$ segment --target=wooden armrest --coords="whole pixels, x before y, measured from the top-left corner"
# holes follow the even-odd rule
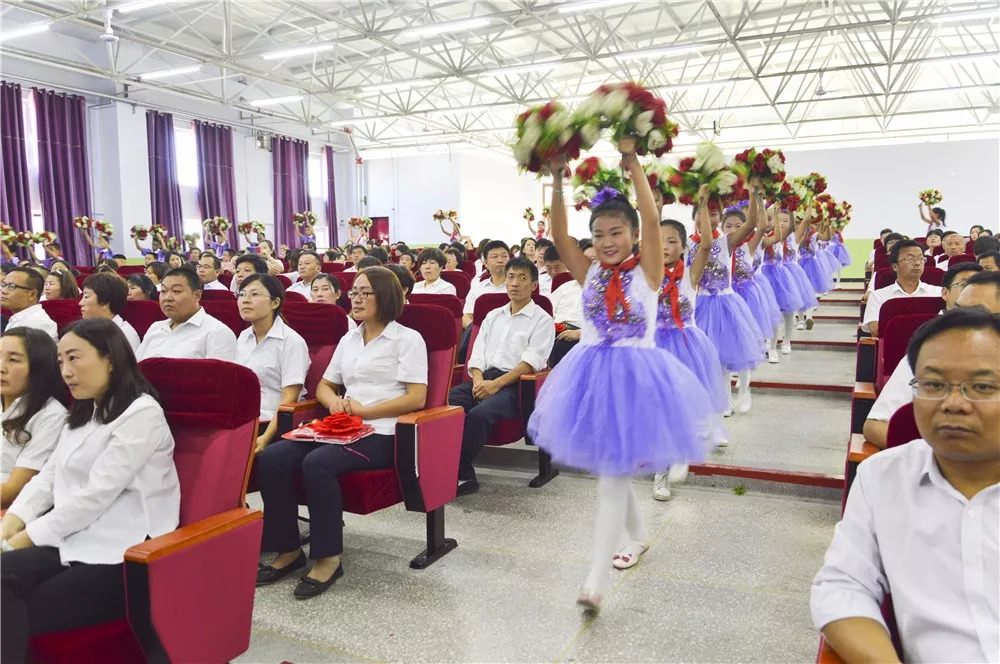
[[[550,372],[549,368],[541,371],[533,373],[523,374],[520,378],[521,381],[535,381],[539,378],[544,377]]]
[[[869,346],[878,346],[878,337],[863,337],[858,340],[858,345]]]
[[[296,413],[305,411],[322,406],[318,400],[313,399],[287,404],[283,404],[279,406],[278,412],[291,413]]]
[[[852,463],[859,463],[881,450],[881,449],[866,440],[863,434],[857,433],[851,435],[848,459]]]
[[[816,664],[845,664],[843,660],[824,639],[821,638],[820,646],[816,661]]]
[[[857,399],[866,399],[874,401],[877,397],[875,390],[874,383],[868,382],[856,382],[853,391],[853,397]]]
[[[397,424],[410,425],[417,425],[443,418],[459,415],[464,416],[464,410],[458,406],[442,406],[402,415],[397,418]]]
[[[147,564],[159,558],[190,547],[196,544],[261,518],[263,514],[260,510],[244,508],[234,508],[163,535],[129,548],[125,553],[126,562]]]

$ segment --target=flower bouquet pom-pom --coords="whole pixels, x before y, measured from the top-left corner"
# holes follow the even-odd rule
[[[317,222],[317,218],[314,212],[310,210],[305,211],[293,214],[293,221],[294,225],[301,228],[303,227],[314,226]]]
[[[535,222],[535,215],[533,210],[530,206],[524,210],[523,219],[529,222]]]
[[[560,103],[555,101],[551,101],[544,105],[531,108],[517,116],[516,123],[517,139],[512,149],[515,159],[522,170],[549,176],[548,164],[553,158],[561,157],[568,162],[579,158],[581,150],[588,150],[599,140],[601,127],[595,119],[581,120]]]
[[[443,222],[447,220],[451,221],[455,221],[458,219],[458,215],[457,211],[453,210],[438,209],[432,216],[435,221]]]
[[[598,157],[588,157],[578,164],[572,175],[573,195],[576,210],[594,207],[605,201],[619,194],[627,198],[631,197],[631,183],[623,178],[618,170],[604,167]]]
[[[238,230],[240,234],[248,235],[251,233],[257,233],[264,232],[265,228],[262,222],[258,221],[250,221],[246,222],[238,223]]]
[[[41,231],[33,235],[33,242],[45,245],[50,245],[57,240],[57,236],[54,232],[48,231]]]
[[[194,245],[201,239],[199,235],[195,233],[190,233],[192,234],[187,234],[183,236],[183,240],[190,245]]]
[[[837,212],[837,201],[828,193],[823,193],[818,195],[813,199],[812,204],[814,218],[811,222],[815,224],[827,221],[832,221]]]
[[[698,145],[695,156],[681,159],[677,168],[667,166],[667,185],[677,202],[688,205],[696,203],[699,188],[703,185],[708,184],[710,194],[708,205],[709,209],[718,210],[723,201],[733,203],[744,197],[745,187],[744,177],[728,167],[725,158],[717,146],[710,142],[704,142]]]
[[[674,195],[666,181],[670,174],[668,166],[657,161],[653,161],[644,165],[644,171],[651,189],[655,192],[659,192],[665,205],[676,202]]]
[[[97,232],[99,236],[109,239],[113,237],[114,231],[113,225],[109,221],[96,220],[92,220],[92,228]]]
[[[30,232],[22,231],[15,234],[11,240],[10,243],[16,246],[23,247],[30,247],[36,242],[35,235]]]
[[[941,203],[943,199],[942,194],[937,189],[928,189],[920,192],[919,197],[922,203],[929,207],[935,206]]]
[[[644,87],[633,82],[602,85],[580,104],[574,115],[578,124],[589,127],[595,125],[602,129],[611,128],[613,142],[617,145],[622,138],[633,136],[636,140],[636,153],[640,155],[651,153],[658,157],[672,150],[673,140],[678,134],[678,126],[667,117],[667,104]]]
[[[838,231],[843,231],[850,222],[850,218],[852,205],[846,201],[840,201],[835,203],[833,214],[830,216],[831,226]]]
[[[785,158],[781,150],[764,149],[759,151],[753,147],[736,155],[732,164],[732,169],[739,174],[748,182],[753,177],[759,178],[765,194],[770,198],[774,198],[780,189],[780,184],[786,179]]]
[[[86,230],[92,228],[93,222],[89,217],[85,216],[78,216],[73,219],[73,224],[75,228]]]
[[[164,225],[158,224],[154,224],[149,227],[150,233],[161,238],[165,238],[168,233],[168,228]]]
[[[16,233],[12,227],[6,224],[0,224],[0,241],[7,243],[11,243],[15,237]]]
[[[806,176],[799,176],[792,178],[793,183],[800,186],[806,193],[805,202],[809,202],[816,196],[825,192],[827,187],[827,182],[825,177],[818,173],[813,172]]]
[[[130,230],[130,237],[134,239],[143,240],[147,238],[149,234],[149,230],[145,226],[141,225],[133,225]]]
[[[359,228],[369,228],[372,224],[372,219],[365,217],[351,217],[348,221],[348,225],[352,227]]]

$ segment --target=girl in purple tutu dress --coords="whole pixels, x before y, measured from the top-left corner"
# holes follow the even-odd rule
[[[839,265],[835,275],[835,287],[839,288],[841,276],[840,272],[842,268],[850,266],[853,263],[849,252],[846,248],[843,237],[842,232],[837,230],[832,233],[829,243],[829,251],[831,256],[836,260]]]
[[[813,290],[818,295],[828,293],[833,287],[832,275],[829,271],[829,267],[821,257],[819,247],[820,235],[816,229],[809,228],[798,249],[799,264],[805,272],[809,280]],[[807,327],[811,329],[812,313],[811,309],[806,312],[807,320]]]
[[[711,209],[710,215],[713,231],[710,256],[699,284],[695,310],[695,319],[699,328],[703,330],[719,351],[722,375],[728,385],[731,372],[737,372],[738,403],[737,410],[742,413],[748,412],[751,406],[750,387],[751,370],[764,360],[764,336],[746,303],[732,288],[731,277],[732,253],[755,229],[749,220],[729,235],[718,231],[719,212]],[[691,264],[702,241],[701,236],[696,234],[692,239],[692,249],[686,261]],[[730,416],[734,406],[730,403],[723,415]]]
[[[776,220],[775,206],[771,206],[766,213],[768,231],[761,242],[763,254],[761,272],[774,293],[784,323],[783,336],[781,327],[776,328],[768,350],[768,361],[776,364],[779,360],[776,344],[778,338],[782,338],[781,354],[791,354],[791,338],[795,323],[795,313],[805,308],[800,290],[791,273],[783,262],[782,246],[786,233],[791,231],[791,227],[783,225],[780,218]],[[786,216],[786,212],[779,213]]]
[[[806,273],[797,260],[797,255],[799,244],[803,239],[809,227],[807,220],[810,214],[808,210],[806,216],[793,233],[787,231],[782,243],[783,263],[789,271],[802,299],[803,308],[795,313],[795,327],[800,330],[808,328],[806,323],[807,318],[811,319],[811,312],[818,306],[817,295]],[[778,220],[784,228],[789,229],[793,227],[792,214],[782,210],[778,215]],[[790,336],[785,339],[790,342]],[[808,329],[813,326],[810,322]]]
[[[693,372],[655,344],[657,301],[663,275],[662,249],[655,205],[649,184],[635,153],[635,138],[624,138],[619,147],[636,192],[642,223],[642,255],[635,255],[632,250],[639,240],[639,215],[623,195],[611,188],[602,189],[592,198],[590,228],[598,261],[591,263],[568,232],[562,181],[564,163],[560,158],[549,163],[554,180],[550,224],[553,240],[568,271],[582,285],[583,323],[580,342],[553,369],[539,393],[536,408],[528,424],[528,432],[537,445],[551,454],[555,461],[598,475],[598,504],[591,567],[577,603],[595,613],[610,582],[610,567],[633,566],[648,546],[648,538],[632,487],[632,475],[663,470],[671,465],[704,459],[707,443],[704,433],[711,410],[709,396]],[[613,557],[624,525],[631,541]]]

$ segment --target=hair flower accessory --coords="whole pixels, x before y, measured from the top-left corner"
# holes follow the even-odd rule
[[[604,189],[612,189],[616,195],[620,195],[626,198],[630,198],[630,182],[623,179],[619,171],[603,166],[599,158],[595,157],[588,157],[578,164],[573,174],[572,181],[574,188],[574,196],[575,208],[579,210],[585,207],[591,208],[599,204],[594,202],[595,197]],[[601,202],[608,200],[606,193]]]

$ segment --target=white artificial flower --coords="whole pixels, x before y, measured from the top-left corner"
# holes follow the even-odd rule
[[[654,150],[658,149],[666,144],[666,139],[663,133],[659,129],[655,129],[650,131],[647,137],[647,142],[649,149]]]
[[[555,132],[560,132],[570,126],[572,122],[572,114],[565,110],[561,110],[552,114],[546,122],[546,126],[550,128]]]
[[[653,123],[652,118],[655,112],[650,110],[638,114],[635,120],[635,128],[638,136],[642,137],[646,137],[653,128]]]
[[[600,139],[601,131],[599,125],[595,122],[588,122],[581,127],[580,131],[582,147],[588,149],[597,143]]]
[[[777,152],[769,158],[766,163],[772,174],[776,174],[784,171],[784,165],[781,160],[780,156]]]
[[[602,110],[604,99],[604,95],[595,93],[585,99],[576,109],[576,115],[581,118],[586,119],[592,118],[598,115]]]
[[[538,127],[541,125],[541,121],[537,113],[531,113],[526,119],[524,125],[526,129],[530,127]]]
[[[513,152],[516,160],[519,165],[526,166],[530,161],[531,154],[533,150],[533,146],[521,141],[519,141],[513,148]]]
[[[540,126],[536,125],[526,127],[520,141],[527,144],[533,149],[541,138],[542,136],[542,131]]]
[[[718,171],[725,165],[726,161],[724,156],[720,149],[714,144],[710,142],[702,142],[697,146],[696,153],[696,158],[692,166],[692,170],[698,171],[704,174],[709,175]]]
[[[621,114],[628,104],[628,93],[624,90],[614,90],[603,98],[602,109],[604,115],[610,118],[618,118]]]
[[[559,137],[559,146],[565,146],[573,138],[574,132],[572,128],[565,128],[561,133]]]
[[[727,170],[718,171],[716,178],[718,193],[724,195],[732,193],[734,187],[738,180],[737,175],[731,171]]]
[[[635,104],[631,103],[626,103],[625,107],[621,111],[618,116],[618,121],[622,122],[626,122],[630,121],[638,108]]]

